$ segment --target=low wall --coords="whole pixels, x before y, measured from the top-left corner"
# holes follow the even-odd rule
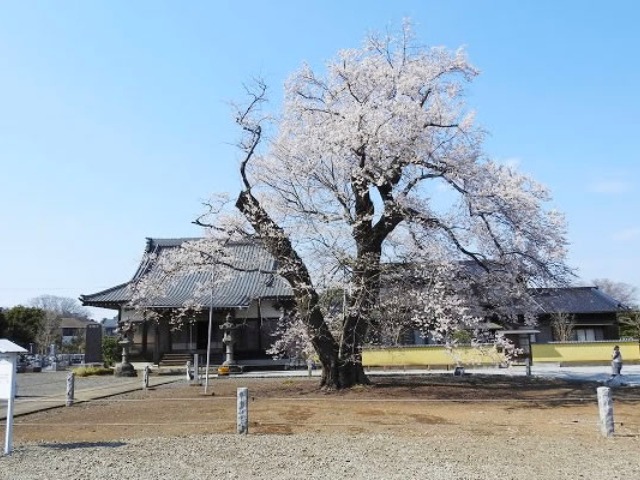
[[[533,361],[541,363],[547,362],[559,364],[570,364],[607,363],[611,361],[612,352],[615,345],[619,345],[624,363],[640,363],[640,349],[637,341],[597,341],[595,342],[557,342],[542,344],[532,344],[532,351]]]
[[[459,346],[454,349],[450,349],[440,345],[424,345],[422,346],[404,346],[381,348],[364,348],[362,355],[362,360],[364,368],[383,367],[396,367],[431,368],[452,367],[459,364],[466,365],[495,366],[503,362],[503,357],[492,345],[480,348],[473,348],[469,346]]]
[[[424,345],[420,346],[376,347],[364,348],[362,355],[362,360],[364,368],[406,367],[411,368],[449,368],[457,365],[472,366],[496,366],[503,362],[503,356],[492,346],[484,346],[480,348],[474,348],[470,346],[459,346],[451,350],[441,345]],[[578,364],[605,364],[611,361],[612,350],[615,345],[619,345],[624,363],[640,363],[640,349],[637,341],[600,341],[596,342],[558,342],[543,344],[532,344],[532,357],[533,363]]]

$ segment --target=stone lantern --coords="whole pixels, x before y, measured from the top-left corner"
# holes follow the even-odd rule
[[[130,323],[125,323],[119,328],[120,338],[118,343],[122,348],[122,359],[121,363],[116,364],[114,375],[120,377],[136,377],[137,373],[133,366],[129,361],[129,350],[133,342],[130,337],[133,335],[133,325]]]
[[[225,346],[225,359],[218,371],[219,375],[225,375],[229,373],[236,373],[241,371],[240,367],[237,364],[234,357],[234,346],[237,341],[236,336],[236,331],[242,326],[235,323],[231,314],[227,314],[225,321],[219,328],[223,331],[223,337],[222,341]]]

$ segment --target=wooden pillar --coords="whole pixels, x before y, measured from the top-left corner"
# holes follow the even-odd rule
[[[263,326],[262,321],[261,302],[259,297],[257,300],[257,304],[258,326],[258,349],[261,353],[263,352],[262,343],[262,330]]]
[[[169,321],[166,315],[163,315],[162,318],[163,322],[163,326],[162,331],[163,335],[166,335],[166,347],[163,353],[171,353],[173,350],[173,346],[172,331],[169,325]]]
[[[160,335],[159,320],[154,321],[154,341],[153,364],[159,364],[161,358],[160,351]]]
[[[145,319],[142,324],[142,331],[141,348],[141,352],[142,356],[146,359],[148,348],[148,321]]]

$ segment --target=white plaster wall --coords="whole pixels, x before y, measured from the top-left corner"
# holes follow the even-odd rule
[[[122,310],[121,317],[122,321],[127,321],[139,322],[143,321],[143,319],[142,315],[134,310],[127,309],[123,309],[125,310]]]
[[[263,318],[274,318],[280,317],[280,311],[274,307],[275,300],[260,300],[260,313]],[[237,318],[259,318],[258,301],[253,301],[248,309],[249,310],[239,310],[237,313]]]

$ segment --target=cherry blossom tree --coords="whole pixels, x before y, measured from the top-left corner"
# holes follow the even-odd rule
[[[278,260],[278,273],[290,284],[296,304],[287,318],[292,326],[303,329],[322,366],[322,385],[327,388],[344,388],[368,382],[361,363],[362,347],[375,323],[386,321],[376,313],[384,300],[385,278],[399,265],[413,265],[416,281],[405,292],[411,306],[406,311],[416,329],[444,339],[460,327],[470,328],[484,316],[532,313],[526,287],[555,285],[569,273],[565,263],[565,225],[562,215],[544,207],[551,198],[547,190],[529,177],[485,157],[482,148],[484,133],[475,123],[473,113],[465,108],[463,87],[478,74],[463,52],[419,46],[407,25],[395,36],[368,36],[361,48],[340,51],[322,72],[305,65],[288,80],[280,116],[265,114],[266,86],[260,82],[249,91],[249,105],[237,109],[237,123],[245,133],[239,145],[243,156],[238,167],[243,186],[235,202],[211,201],[209,212],[195,222],[208,228],[211,245],[223,246],[229,239],[250,237],[260,242]],[[345,292],[343,308],[336,312],[322,308],[321,293],[333,287]]]

